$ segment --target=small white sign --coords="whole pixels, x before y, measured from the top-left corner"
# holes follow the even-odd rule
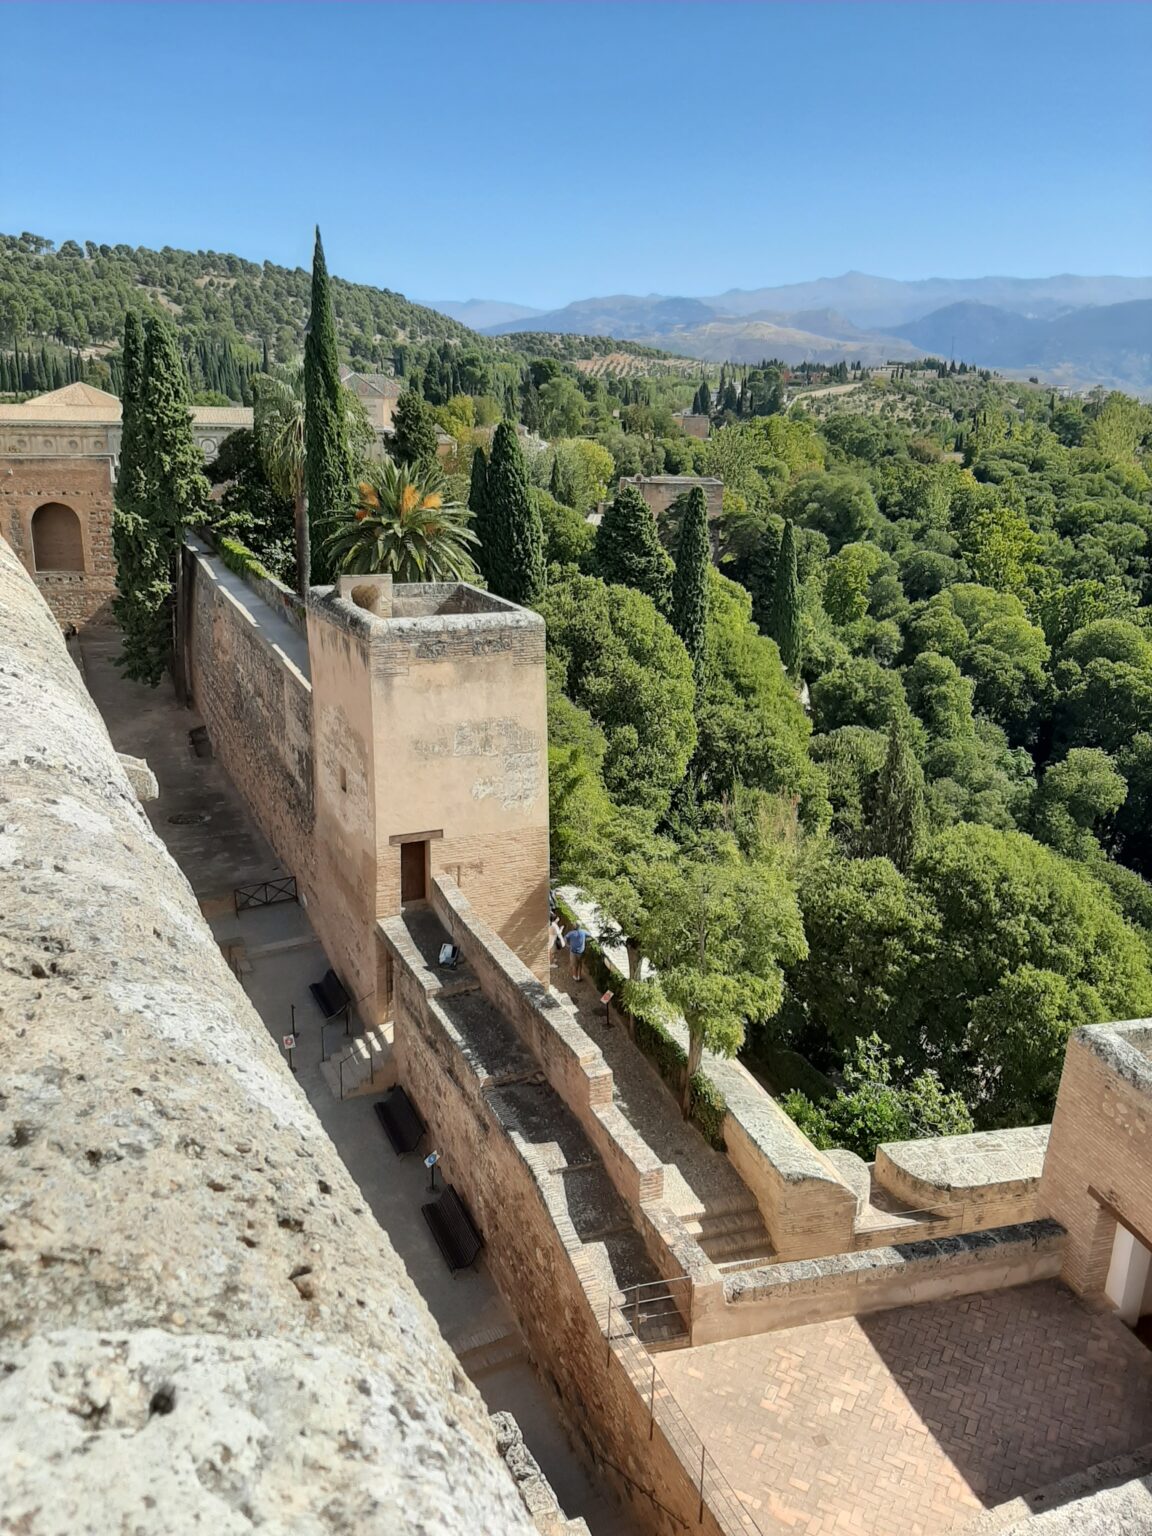
[[[431,1169],[440,1161],[440,1155],[438,1151],[434,1151],[425,1157],[424,1161],[424,1165]]]
[[[296,1046],[296,1035],[289,1034],[282,1037],[282,1043],[285,1050],[293,1050]]]

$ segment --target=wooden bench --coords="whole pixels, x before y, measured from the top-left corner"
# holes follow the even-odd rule
[[[310,985],[309,989],[317,1003],[325,1021],[346,1015],[351,1001],[347,992],[334,970],[329,969],[321,981]]]
[[[426,1220],[451,1272],[470,1266],[474,1263],[483,1245],[483,1240],[476,1228],[465,1205],[452,1186],[448,1185],[438,1199],[421,1205]]]
[[[374,1105],[374,1109],[397,1156],[401,1156],[414,1151],[427,1131],[425,1126],[402,1086],[396,1086],[385,1098]]]

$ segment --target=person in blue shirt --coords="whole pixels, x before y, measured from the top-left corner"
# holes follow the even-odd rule
[[[583,960],[587,941],[589,936],[582,926],[577,925],[568,932],[565,938],[565,942],[570,954],[572,978],[576,981],[582,980],[582,972]]]

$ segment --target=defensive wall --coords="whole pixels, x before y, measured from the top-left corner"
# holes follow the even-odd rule
[[[190,539],[182,559],[180,670],[218,756],[286,870],[292,873],[326,952],[368,1024],[392,1014],[391,982],[377,949],[374,924],[409,900],[424,900],[432,876],[449,872],[508,944],[539,974],[547,974],[547,740],[543,620],[464,584],[392,587],[388,578],[344,579],[341,589],[312,589],[306,606],[282,585],[250,570],[235,575],[201,540]]]
[[[0,942],[0,1145],[0,1267],[5,1323],[0,1346],[0,1502],[3,1525],[31,1536],[49,1533],[269,1528],[510,1536],[532,1529],[480,1401],[220,953],[186,882],[149,826],[49,611],[13,552],[0,540],[0,870],[6,906]]]

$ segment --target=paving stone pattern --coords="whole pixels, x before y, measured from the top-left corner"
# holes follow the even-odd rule
[[[661,1371],[708,1448],[767,1536],[789,1531],[801,1536],[928,1536],[961,1529],[984,1509],[1136,1448],[1152,1438],[1152,1356],[1116,1318],[1088,1309],[1056,1281],[1003,1292],[904,1308],[866,1318],[812,1325],[670,1354],[661,1359]]]

